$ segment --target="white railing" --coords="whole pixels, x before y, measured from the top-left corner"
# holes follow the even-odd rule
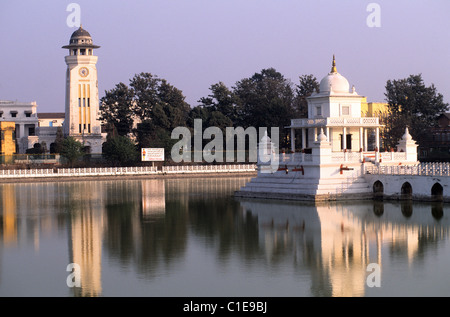
[[[311,119],[306,118],[298,119],[291,119],[291,127],[310,127],[331,126],[329,127],[336,126],[370,126],[374,127],[379,125],[379,118],[375,117],[360,117],[362,118],[356,117],[357,118],[350,117],[346,118],[336,117],[329,117],[325,118],[321,118]]]
[[[175,166],[162,166],[162,173],[217,173],[240,172],[252,172],[256,171],[256,164],[237,164],[235,165],[197,165]]]
[[[1,170],[0,171],[0,179],[5,178],[28,178],[61,177],[99,176],[139,175],[143,175],[175,173],[221,173],[256,172],[256,164],[237,164],[235,165],[204,165],[182,166],[163,166],[161,170],[159,170],[155,167],[146,166],[144,167],[111,167],[73,168],[43,169]]]
[[[441,162],[437,163],[423,163],[416,165],[409,165],[401,166],[403,165],[389,166],[375,165],[366,167],[366,173],[380,175],[405,175],[428,176],[450,176],[450,163],[444,163]]]

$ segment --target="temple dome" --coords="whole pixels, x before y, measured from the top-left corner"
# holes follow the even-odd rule
[[[331,72],[321,80],[319,90],[320,88],[320,93],[326,92],[341,93],[350,93],[350,86],[348,80],[343,76],[337,72],[336,67],[335,58],[333,55],[333,62]]]

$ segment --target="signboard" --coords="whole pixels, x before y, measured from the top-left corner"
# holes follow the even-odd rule
[[[141,160],[144,161],[164,161],[164,148],[142,148],[141,151]]]

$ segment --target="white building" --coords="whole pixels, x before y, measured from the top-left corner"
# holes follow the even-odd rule
[[[263,138],[260,144],[260,149],[271,149],[268,154],[261,152],[258,161],[258,175],[236,193],[237,196],[246,197],[313,200],[357,199],[373,197],[373,190],[364,177],[364,173],[368,165],[417,165],[417,145],[407,131],[397,147],[397,152],[379,152],[379,130],[381,126],[377,117],[361,117],[361,103],[364,98],[356,93],[355,88],[350,86],[346,78],[337,72],[334,56],[331,71],[320,81],[320,90],[307,98],[308,104],[308,118],[292,119],[291,125],[287,127],[291,130],[291,154],[278,154],[278,149],[274,149],[267,137]],[[301,132],[302,148],[301,152],[295,152],[295,142],[297,129]],[[374,148],[369,148],[368,135],[374,132],[375,136]]]
[[[26,149],[33,147],[33,144],[38,141],[37,132],[38,123],[37,108],[36,102],[30,102],[6,101],[0,101],[0,121],[6,121],[15,122],[16,128],[15,134],[17,142],[17,153],[25,153]]]

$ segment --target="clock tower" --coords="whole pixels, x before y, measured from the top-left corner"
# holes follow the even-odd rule
[[[90,34],[80,26],[71,36],[69,45],[63,46],[64,49],[68,49],[69,55],[64,58],[67,65],[66,78],[65,119],[63,126],[64,135],[73,137],[90,149],[90,153],[101,153],[104,139],[101,132],[101,123],[98,119],[99,115],[99,106],[98,83],[96,64],[99,57],[93,55],[93,51],[101,46],[94,45]]]

